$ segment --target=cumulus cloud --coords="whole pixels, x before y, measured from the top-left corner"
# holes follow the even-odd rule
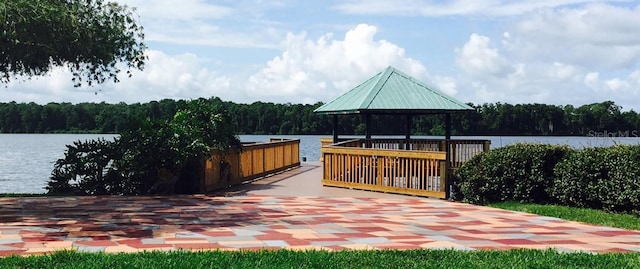
[[[535,102],[555,104],[581,104],[613,100],[627,108],[640,108],[633,100],[640,96],[639,70],[640,56],[640,37],[635,33],[640,21],[640,6],[633,8],[600,4],[589,4],[582,6],[539,10],[521,17],[513,18],[513,25],[494,40],[488,35],[477,33],[471,34],[466,42],[456,49],[456,64],[460,71],[456,79],[461,95],[470,96],[477,102],[508,102],[512,103]]]
[[[229,91],[231,84],[231,78],[206,68],[207,63],[193,54],[168,55],[160,51],[148,50],[146,53],[149,58],[144,71],[135,70],[132,77],[126,77],[126,74],[121,74],[119,84],[107,83],[93,87],[74,88],[71,80],[72,76],[66,68],[56,67],[48,75],[21,82],[19,78],[8,84],[6,88],[0,88],[0,101],[14,101],[43,103],[54,102],[106,102],[110,103],[125,102],[145,102],[167,98],[178,99],[191,99],[200,97],[223,96],[239,99],[243,98],[242,93],[236,93]]]
[[[201,0],[188,0],[179,8],[159,0],[151,5],[135,0],[125,0],[132,5],[139,4],[141,19],[155,42],[166,45],[147,51],[150,58],[143,72],[134,72],[133,78],[122,78],[122,83],[77,89],[72,87],[70,74],[64,69],[56,69],[48,76],[21,83],[13,82],[0,89],[0,101],[40,102],[143,102],[166,98],[185,99],[218,96],[225,100],[246,103],[257,101],[304,103],[326,102],[354,87],[376,73],[391,65],[462,100],[476,103],[489,102],[569,104],[577,105],[612,100],[626,108],[640,109],[640,105],[634,104],[640,94],[640,36],[636,33],[640,20],[640,5],[630,8],[628,3],[615,5],[602,2],[590,4],[585,1],[449,1],[441,2],[400,0],[402,2],[370,1],[370,9],[391,10],[409,6],[426,14],[424,7],[444,5],[453,9],[441,9],[450,15],[483,14],[482,10],[500,8],[516,15],[499,18],[499,23],[493,18],[445,18],[445,22],[454,22],[456,27],[473,22],[473,27],[456,29],[455,36],[444,41],[449,47],[443,49],[431,35],[441,33],[431,28],[405,33],[382,20],[376,24],[351,25],[349,20],[341,21],[340,28],[328,27],[325,22],[307,27],[311,33],[281,29],[270,32],[269,26],[258,26],[263,11],[292,3],[284,2],[257,1],[255,5],[271,5],[267,7],[227,2],[212,3]],[[432,68],[410,54],[425,48],[426,43],[451,54],[430,55]],[[194,47],[172,46],[178,43],[241,48],[185,53]],[[245,24],[236,24],[243,15],[253,16],[254,20]],[[347,1],[337,7],[346,13],[348,5],[361,3],[357,1]],[[411,22],[425,22],[424,18],[410,18]],[[428,18],[440,26],[438,18]],[[173,18],[171,9],[180,10]],[[327,34],[327,28],[340,32]],[[263,46],[271,49],[247,49]]]
[[[345,33],[343,37],[337,38],[330,32],[314,40],[303,33],[298,34],[290,33],[281,45],[282,52],[253,73],[234,75],[223,74],[211,69],[212,63],[195,54],[187,53],[172,55],[156,50],[150,50],[146,52],[149,58],[144,71],[134,71],[131,78],[121,76],[121,82],[116,84],[110,83],[93,88],[72,88],[70,73],[59,67],[47,77],[38,78],[22,83],[12,83],[4,90],[13,94],[2,94],[2,101],[18,100],[42,103],[53,102],[145,102],[167,98],[178,99],[188,99],[217,96],[230,101],[246,103],[260,100],[281,103],[314,103],[320,101],[326,102],[351,89],[388,66],[392,66],[449,94],[457,94],[457,82],[451,77],[440,75],[431,77],[422,63],[406,55],[403,48],[393,43],[376,38],[377,27],[361,23]]]
[[[247,86],[248,94],[273,100],[283,100],[308,103],[319,101],[327,102],[357,85],[388,66],[393,66],[423,81],[431,81],[426,69],[420,62],[405,55],[405,50],[397,45],[385,40],[376,40],[377,27],[371,25],[361,24],[345,33],[344,39],[335,39],[332,34],[326,34],[315,40],[309,39],[305,33],[299,34],[289,34],[283,45],[284,52],[267,63],[266,67],[250,77]],[[446,87],[442,90],[452,94],[456,92],[455,82],[445,76],[431,82],[439,82]]]
[[[579,76],[579,67],[563,63],[557,62],[553,62],[551,66],[549,67],[549,71],[548,76],[560,80],[560,81],[565,80],[572,80]]]
[[[640,88],[639,90],[640,82],[639,78],[640,74],[640,70],[637,70],[623,77],[614,77],[609,79],[605,78],[601,78],[599,72],[591,72],[586,75],[584,79],[584,85],[590,89],[596,92],[600,92],[604,94],[625,94],[630,97],[631,96],[640,96]]]
[[[472,75],[478,75],[483,76],[487,75],[496,76],[505,76],[514,70],[513,66],[502,56],[498,53],[497,49],[491,47],[489,37],[479,35],[474,33],[470,37],[467,43],[460,49],[456,49],[457,55],[456,62],[460,68]]]
[[[516,34],[518,38],[513,38],[509,44],[509,48],[519,57],[527,61],[538,60],[553,60],[594,69],[605,68],[609,69],[634,67],[640,57],[640,35],[636,34],[640,25],[640,6],[633,8],[600,4],[593,4],[578,8],[548,9],[540,12],[532,13],[517,23],[512,34]]]
[[[0,87],[0,102],[11,102],[9,101],[42,103],[55,102],[73,102],[79,100],[91,100],[95,94],[95,89],[79,88],[74,88],[71,80],[73,75],[66,69],[61,67],[57,67],[52,69],[49,73],[43,76],[30,78],[18,77],[13,78],[12,81]]]
[[[120,83],[107,85],[103,92],[108,95],[119,96],[126,95],[138,100],[158,100],[163,98],[182,99],[190,99],[200,97],[205,97],[218,96],[222,94],[228,94],[230,86],[230,78],[215,72],[206,67],[209,63],[203,60],[196,55],[188,53],[176,55],[168,55],[160,51],[150,50],[147,53],[149,60],[144,71],[136,71],[131,78],[123,79]]]

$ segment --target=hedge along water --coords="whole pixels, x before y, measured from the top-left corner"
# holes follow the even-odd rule
[[[506,201],[513,201],[539,203],[552,203],[576,207],[600,209],[610,211],[640,214],[640,145],[620,145],[609,147],[588,148],[576,149],[565,146],[538,144],[516,144],[493,150],[469,161],[458,170],[455,180],[457,188],[456,199],[479,204]]]

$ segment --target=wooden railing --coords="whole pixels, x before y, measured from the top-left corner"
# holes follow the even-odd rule
[[[341,187],[442,198],[447,198],[447,176],[464,163],[476,155],[489,150],[490,140],[447,140],[425,139],[353,139],[330,145],[323,145],[321,159],[324,163],[323,185]],[[449,157],[445,152],[449,146]]]
[[[300,165],[299,149],[300,139],[271,139],[270,142],[262,143],[244,143],[242,150],[230,152],[225,155],[220,152],[214,152],[211,157],[205,161],[204,189],[208,192],[213,190],[225,188],[235,185],[241,184],[247,181],[291,168]]]
[[[444,142],[449,144],[450,150],[449,167],[454,170],[458,168],[473,157],[483,152],[489,151],[490,147],[490,140],[450,140]]]
[[[321,146],[322,147],[328,146],[332,144],[333,144],[333,140],[332,138],[328,138],[322,137],[324,138],[320,138]]]
[[[322,148],[322,153],[324,160],[323,185],[404,194],[445,198],[446,194],[444,189],[445,183],[445,164],[446,154],[442,152],[431,152],[401,151],[381,149],[373,149],[350,147],[342,147],[337,145]]]
[[[435,151],[444,152],[447,144],[450,146],[449,167],[455,169],[459,168],[462,164],[476,155],[489,150],[490,144],[490,140],[448,140],[426,139],[372,139],[368,140],[364,139],[354,139],[335,144],[335,146],[380,149],[405,150],[416,151]]]

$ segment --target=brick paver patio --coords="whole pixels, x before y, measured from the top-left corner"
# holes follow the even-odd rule
[[[554,248],[560,251],[613,252],[640,251],[640,232],[585,224],[529,214],[434,199],[400,196],[320,187],[318,175],[321,171],[316,164],[305,164],[301,167],[223,194],[211,195],[140,197],[76,197],[0,198],[0,256],[39,254],[64,249],[74,249],[82,251],[127,252],[148,250],[259,249],[403,249],[434,248],[475,249]]]

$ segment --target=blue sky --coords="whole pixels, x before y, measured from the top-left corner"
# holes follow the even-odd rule
[[[640,111],[640,18],[640,3],[635,1],[543,0],[508,1],[504,0],[452,1],[404,0],[267,1],[255,0],[221,1],[187,0],[178,1],[116,0],[136,8],[147,37],[149,59],[146,69],[116,84],[107,84],[94,88],[73,88],[68,70],[56,69],[48,76],[25,82],[12,82],[0,93],[0,101],[34,102],[38,103],[57,102],[146,102],[165,98],[186,99],[217,96],[224,100],[245,103],[257,101],[303,103],[327,102],[389,66],[393,66],[465,102],[541,103],[561,105],[580,105],[612,99],[626,110]]]

